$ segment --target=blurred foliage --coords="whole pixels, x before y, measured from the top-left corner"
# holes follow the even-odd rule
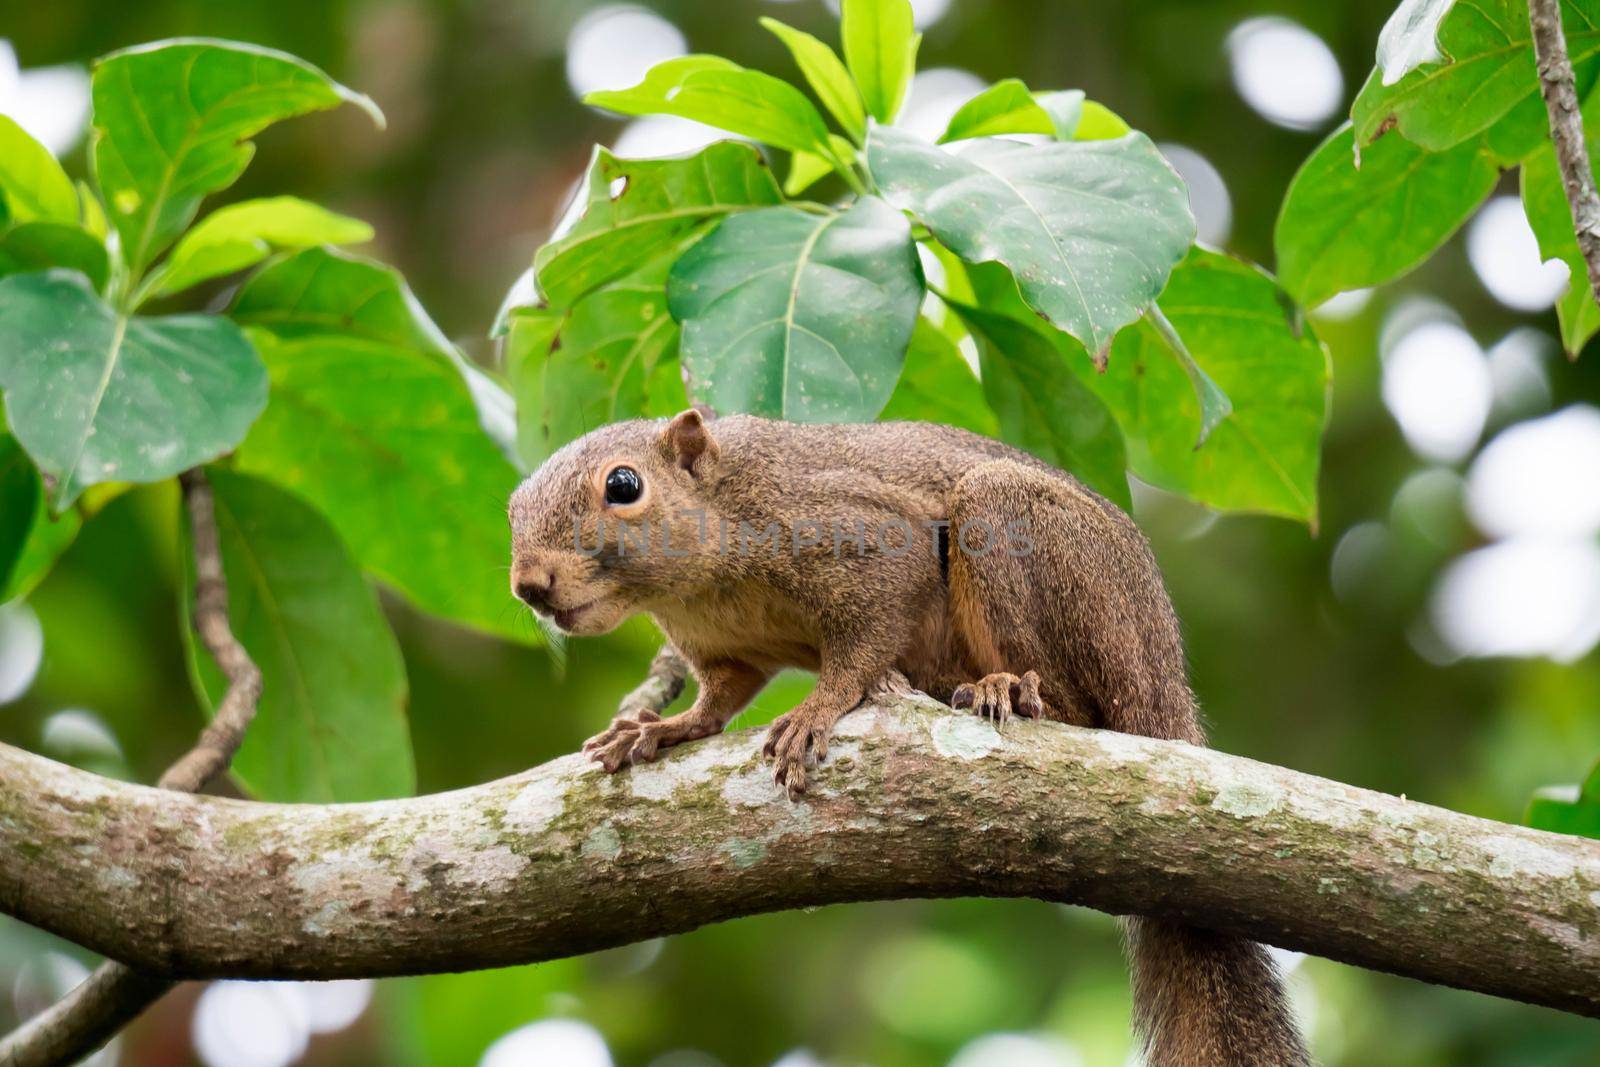
[[[1314,322],[1335,363],[1315,533],[1280,519],[1214,517],[1174,497],[1140,490],[1134,508],[1156,546],[1187,634],[1194,678],[1219,748],[1494,818],[1518,820],[1536,786],[1581,779],[1600,750],[1600,659],[1432,662],[1419,635],[1433,581],[1446,561],[1483,541],[1461,509],[1459,480],[1434,504],[1400,491],[1423,468],[1378,400],[1379,325],[1406,294],[1427,293],[1450,303],[1485,344],[1530,320],[1486,298],[1457,238],[1351,319]],[[893,1067],[943,1061],[968,1040],[996,1028],[1050,1032],[1071,1041],[1091,1067],[1121,1067],[1127,1055],[1126,975],[1109,918],[1032,902],[900,902],[768,916],[725,924],[651,945],[510,971],[389,981],[362,1027],[312,1044],[308,1064],[471,1064],[507,1029],[542,1018],[573,1017],[596,1025],[621,1065],[642,1066],[675,1049],[702,1049],[726,1065],[763,1064],[802,1046],[831,1061]],[[80,62],[134,42],[195,33],[289,50],[375,98],[390,121],[382,135],[351,108],[269,129],[228,200],[295,195],[372,224],[374,257],[397,265],[449,338],[488,361],[485,334],[506,289],[549,235],[596,142],[610,143],[621,124],[578,104],[564,76],[566,34],[591,5],[581,0],[295,0],[288,2],[0,0],[0,26],[26,68]],[[1225,178],[1234,209],[1228,251],[1271,265],[1277,210],[1292,177],[1330,131],[1296,132],[1267,125],[1233,90],[1225,40],[1243,18],[1281,13],[1317,32],[1340,60],[1349,98],[1367,75],[1391,1],[1133,0],[1125,4],[958,0],[922,39],[918,66],[968,68],[988,83],[1014,74],[1031,86],[1078,86],[1160,142],[1180,142],[1204,154]],[[0,707],[0,740],[83,762],[84,754],[45,744],[45,724],[63,709],[91,709],[121,744],[113,771],[145,782],[187,747],[203,719],[188,682],[180,626],[177,500],[168,484],[98,498],[78,538],[27,602],[45,633],[43,670],[22,699]],[[543,652],[440,623],[388,594],[382,604],[404,653],[418,790],[433,791],[485,780],[569,752],[604,723],[654,651],[649,626],[635,622],[612,638],[571,642],[564,667]],[[1293,977],[1323,1063],[1384,1067],[1588,1065],[1600,1058],[1600,1023],[1307,959]],[[751,67],[787,72],[787,49],[753,20],[769,14],[831,41],[835,17],[819,2],[722,5],[664,0],[649,4],[681,29],[694,50],[734,56]],[[125,1036],[124,1063],[187,1064],[189,997],[167,1000]],[[10,1026],[18,972],[61,944],[9,922],[0,926],[0,1026]],[[1600,398],[1600,367],[1592,360],[1546,363],[1554,406]],[[1332,587],[1329,570],[1342,535],[1363,522],[1382,530],[1382,552]],[[798,675],[770,688],[735,727],[765,722],[794,702],[808,683]],[[81,147],[64,161],[70,174],[87,172]],[[927,355],[928,380],[957,371]],[[1533,321],[1554,336],[1554,314]]]

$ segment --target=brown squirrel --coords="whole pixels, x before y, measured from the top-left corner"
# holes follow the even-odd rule
[[[1128,516],[1070,475],[1003,443],[955,428],[911,422],[809,426],[735,415],[710,422],[697,409],[668,420],[632,421],[599,428],[558,451],[513,493],[510,508],[514,594],[569,634],[600,635],[635,613],[649,613],[686,660],[699,686],[694,706],[677,715],[623,714],[583,748],[608,771],[653,758],[660,749],[718,733],[781,668],[798,667],[818,672],[814,692],[771,724],[764,750],[792,798],[802,793],[824,755],[834,723],[874,693],[912,688],[1002,722],[1014,714],[1204,745],[1176,618],[1148,543]],[[1126,924],[1137,1020],[1150,1067],[1294,1067],[1310,1064],[1270,954],[1256,943],[1159,920],[1136,918]]]

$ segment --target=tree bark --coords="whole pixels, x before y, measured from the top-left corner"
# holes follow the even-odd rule
[[[1596,300],[1600,302],[1600,198],[1591,168],[1573,69],[1563,32],[1559,0],[1528,0],[1540,90],[1546,106],[1550,130],[1579,249],[1585,264],[1589,283]]]
[[[910,897],[1023,896],[1172,919],[1416,978],[1600,1017],[1600,843],[1496,823],[1191,746],[1046,723],[1014,722],[1003,730],[924,699],[903,699],[847,715],[811,795],[789,803],[759,757],[759,732],[745,731],[685,746],[612,777],[575,755],[506,779],[454,793],[361,805],[287,806],[169,793],[107,780],[0,745],[0,909],[155,976],[325,979],[483,968],[573,955],[754,913],[841,902]]]

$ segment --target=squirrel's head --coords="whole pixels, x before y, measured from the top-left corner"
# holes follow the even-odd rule
[[[591,635],[609,632],[631,615],[696,591],[715,579],[714,553],[716,520],[706,503],[704,490],[716,476],[720,450],[700,411],[692,408],[669,420],[638,420],[610,425],[591,432],[557,451],[514,491],[508,508],[512,534],[511,592],[567,633]]]

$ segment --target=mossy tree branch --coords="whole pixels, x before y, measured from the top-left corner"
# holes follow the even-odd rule
[[[785,799],[758,756],[759,733],[747,730],[687,746],[613,777],[573,755],[506,779],[454,793],[363,805],[283,806],[168,793],[107,780],[0,745],[0,910],[153,974],[175,978],[225,977],[319,979],[482,968],[567,956],[755,913],[830,903],[904,897],[1025,896],[1174,919],[1419,979],[1600,1016],[1600,843],[1492,822],[1183,744],[1019,720],[1003,731],[925,700],[904,700],[847,715],[813,792],[797,804]]]

